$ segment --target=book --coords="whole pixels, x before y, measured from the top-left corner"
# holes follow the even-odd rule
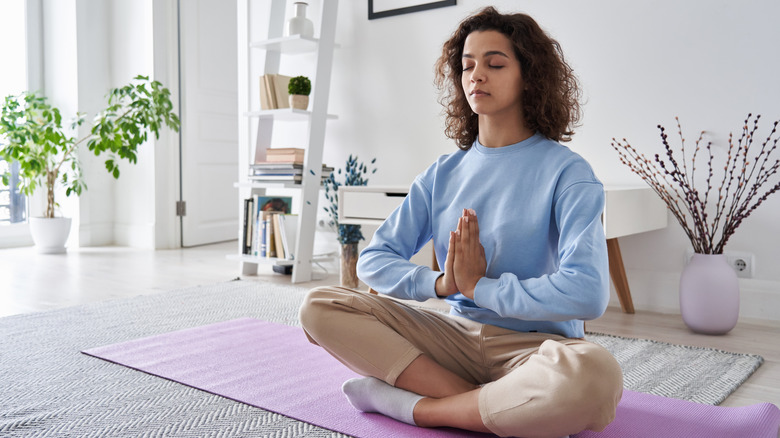
[[[272,80],[274,87],[274,94],[276,102],[276,108],[281,109],[290,107],[289,102],[289,96],[288,87],[291,77],[277,74],[274,74]]]
[[[242,254],[251,254],[252,221],[252,212],[253,198],[248,198],[244,200],[243,228],[243,232],[242,235],[243,239],[242,244]]]
[[[263,218],[263,213],[259,212],[257,221],[258,227],[257,237],[258,245],[258,249],[255,255],[259,257],[266,257],[267,245],[266,239],[267,235],[265,230],[266,224],[265,220]]]
[[[264,256],[267,258],[272,258],[276,257],[276,250],[274,233],[274,229],[272,219],[277,212],[271,211],[262,211],[263,220],[263,224],[264,234],[263,240],[265,243],[265,247]]]
[[[258,211],[257,207],[258,203],[258,195],[253,195],[252,210],[252,216],[251,225],[252,223],[251,245],[250,254],[256,256],[260,253],[260,240],[259,236],[261,223],[258,219]]]
[[[289,100],[288,85],[291,77],[277,74],[266,74],[260,77],[260,97],[261,109],[266,110],[289,108]]]
[[[248,180],[255,182],[287,182],[302,183],[302,175],[250,175]]]
[[[302,175],[302,168],[285,169],[263,168],[254,168],[250,170],[249,176],[276,175],[287,175],[291,176],[296,175]]]
[[[262,91],[266,94],[266,99],[268,103],[269,107],[267,109],[277,109],[275,97],[273,90],[274,90],[272,82],[272,75],[264,75],[261,77],[263,85]],[[262,98],[261,100],[261,106],[262,104]]]
[[[270,155],[266,156],[266,162],[291,162],[301,164],[303,164],[303,157],[295,154],[288,154],[284,155]]]
[[[302,169],[304,164],[299,163],[289,162],[259,162],[249,166],[251,170],[289,170]]]
[[[259,77],[259,87],[261,110],[267,110],[274,109],[273,103],[271,102],[265,75]]]
[[[276,258],[285,259],[285,254],[283,245],[282,241],[280,217],[283,215],[281,214],[273,214],[272,216],[273,228],[274,242],[276,254]]]
[[[298,176],[303,174],[303,165],[294,165],[294,167],[287,167],[286,165],[280,166],[272,166],[250,166],[250,170],[248,175],[250,178],[262,176]],[[322,166],[321,175],[326,177],[333,172],[333,167]]]
[[[281,237],[285,260],[294,260],[295,258],[294,253],[297,241],[298,215],[285,214],[283,215],[279,215]]]
[[[298,164],[302,164],[304,159],[305,151],[304,149],[294,148],[270,148],[266,150],[266,154],[265,161],[271,163],[286,162],[290,162]]]
[[[254,163],[257,164],[282,163],[292,163],[302,165],[305,153],[305,150],[301,148],[256,148]]]
[[[301,148],[297,148],[291,147],[289,148],[271,148],[267,149],[267,153],[270,155],[288,154],[293,153],[300,153],[302,156],[305,151],[305,149]]]

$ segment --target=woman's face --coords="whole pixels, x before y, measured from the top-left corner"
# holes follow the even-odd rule
[[[524,87],[520,64],[514,53],[512,43],[504,34],[493,30],[471,32],[465,40],[462,61],[462,86],[471,108],[476,114],[489,116],[522,111],[522,94]]]

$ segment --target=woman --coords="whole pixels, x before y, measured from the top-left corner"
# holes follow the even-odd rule
[[[558,45],[526,14],[501,15],[491,7],[463,21],[445,45],[437,66],[437,78],[447,113],[447,135],[456,140],[460,150],[442,157],[416,178],[404,202],[388,217],[359,257],[358,276],[379,293],[401,299],[422,301],[443,297],[452,308],[449,315],[410,306],[393,299],[340,288],[318,288],[309,293],[299,315],[307,336],[355,372],[368,377],[347,381],[342,389],[356,409],[381,413],[423,427],[448,426],[506,436],[558,437],[588,429],[600,431],[612,421],[622,393],[622,373],[615,359],[603,347],[584,341],[584,321],[602,315],[609,298],[607,249],[600,219],[604,201],[603,188],[587,163],[579,156],[557,142],[568,140],[579,117],[578,84]],[[442,273],[408,261],[432,238]]]

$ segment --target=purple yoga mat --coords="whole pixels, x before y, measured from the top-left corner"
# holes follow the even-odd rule
[[[341,391],[341,384],[348,379],[359,376],[345,367],[321,348],[309,343],[301,328],[294,327],[248,318],[242,318],[86,350],[83,353],[180,383],[237,401],[356,437],[443,437],[448,436],[483,437],[488,435],[452,429],[442,430],[420,428],[396,421],[382,415],[361,413],[350,405]]]
[[[483,436],[487,435],[451,429],[423,429],[401,423],[380,415],[360,413],[349,404],[340,389],[342,382],[357,375],[319,348],[309,343],[301,329],[249,318],[243,318],[86,350],[83,353],[174,381],[237,401],[278,413],[332,430],[359,437],[380,437],[403,436],[426,437],[451,436]],[[768,403],[736,408],[715,407],[624,390],[616,420],[600,433],[586,431],[574,436],[584,438],[644,438],[669,437],[702,438],[718,437],[725,438],[776,438],[780,421],[780,409]]]

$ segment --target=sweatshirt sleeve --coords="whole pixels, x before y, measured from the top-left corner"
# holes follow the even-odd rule
[[[595,319],[605,312],[609,297],[609,271],[606,244],[601,218],[604,205],[603,186],[597,182],[577,182],[564,189],[554,202],[555,222],[559,232],[558,248],[559,266],[555,272],[535,278],[520,279],[513,273],[502,273],[499,278],[482,277],[477,284],[474,293],[475,303],[480,307],[492,310],[502,317],[541,321],[562,321],[576,319]]]
[[[376,231],[370,243],[360,254],[357,267],[358,277],[375,291],[398,298],[422,301],[435,297],[435,283],[441,272],[434,271],[428,267],[417,265],[409,261],[432,237],[431,212],[431,193],[424,183],[422,176],[418,176],[411,186],[408,194],[400,206],[394,210]]]

